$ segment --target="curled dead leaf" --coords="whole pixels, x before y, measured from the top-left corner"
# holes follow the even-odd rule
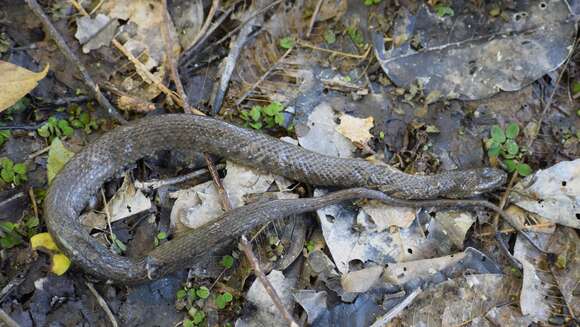
[[[0,61],[0,74],[2,78],[0,81],[0,112],[8,108],[35,88],[40,80],[42,80],[47,75],[49,68],[48,63],[42,71],[37,73],[5,61]]]

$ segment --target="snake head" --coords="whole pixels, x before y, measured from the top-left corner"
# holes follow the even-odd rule
[[[454,190],[447,196],[453,195],[453,197],[468,197],[494,190],[505,183],[507,179],[507,174],[502,170],[494,168],[478,168],[476,169],[466,170],[455,176],[456,178]]]

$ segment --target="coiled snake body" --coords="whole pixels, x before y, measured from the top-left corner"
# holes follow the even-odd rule
[[[488,191],[505,182],[506,174],[490,167],[460,171],[451,171],[429,176],[418,176],[405,174],[391,167],[373,164],[361,159],[334,158],[315,153],[257,132],[235,126],[216,119],[185,114],[168,114],[144,118],[114,129],[87,146],[70,160],[52,182],[45,200],[45,216],[48,229],[62,251],[86,271],[96,277],[121,283],[145,281],[185,267],[214,247],[230,241],[244,232],[262,223],[290,215],[314,210],[343,200],[359,198],[380,198],[384,194],[404,199],[432,199],[442,197],[460,198]],[[192,231],[182,237],[166,242],[141,258],[132,258],[116,255],[88,234],[77,219],[92,195],[109,179],[137,160],[158,151],[176,149],[187,152],[205,151],[256,168],[310,184],[325,186],[358,187],[358,189],[344,190],[318,198],[282,200],[253,204],[230,211],[217,220]]]

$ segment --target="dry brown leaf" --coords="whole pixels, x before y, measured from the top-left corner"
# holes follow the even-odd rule
[[[362,145],[366,145],[368,141],[372,138],[372,134],[368,131],[374,126],[374,121],[373,117],[368,117],[363,119],[344,114],[340,118],[340,125],[335,129],[340,133],[353,142]]]
[[[10,107],[36,87],[39,81],[47,75],[49,68],[48,64],[42,71],[37,73],[5,61],[0,61],[0,76],[3,76],[0,80],[0,112]]]

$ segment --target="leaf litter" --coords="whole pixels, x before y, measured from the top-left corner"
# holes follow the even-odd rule
[[[577,165],[578,124],[572,97],[557,92],[558,110],[552,109],[541,127],[546,128],[529,149],[520,141],[533,135],[543,93],[558,87],[553,70],[561,66],[571,52],[576,28],[569,20],[569,9],[563,1],[518,2],[491,8],[462,1],[434,5],[389,6],[383,1],[335,1],[305,1],[302,8],[277,2],[218,8],[213,17],[220,27],[208,25],[207,34],[198,38],[212,3],[176,1],[168,6],[172,22],[169,27],[180,43],[171,52],[197,48],[195,42],[201,39],[203,51],[183,60],[182,79],[197,81],[190,96],[202,107],[208,104],[218,62],[227,63],[227,43],[210,44],[245,22],[252,33],[237,62],[224,100],[223,116],[236,122],[239,112],[278,103],[285,123],[258,127],[269,134],[295,136],[301,147],[328,155],[386,162],[410,173],[430,173],[440,170],[488,165],[482,141],[489,137],[493,125],[518,126],[522,132],[515,141],[529,166],[543,168],[526,178],[518,178],[510,193],[508,211],[535,233],[539,244],[556,254],[555,258],[543,256],[517,236],[513,253],[523,264],[523,272],[512,270],[488,241],[493,218],[479,210],[447,210],[400,208],[364,201],[335,205],[298,219],[302,226],[279,231],[275,223],[267,234],[260,230],[252,234],[259,242],[258,257],[284,304],[313,326],[423,325],[526,325],[533,322],[563,324],[578,315],[579,302],[575,292],[578,277],[577,250]],[[231,246],[222,254],[214,253],[187,277],[182,273],[145,285],[125,290],[102,284],[105,299],[124,323],[234,323],[238,325],[280,325],[280,316],[259,281],[250,279],[248,264]],[[99,4],[89,16],[58,18],[56,8],[52,19],[76,25],[67,39],[82,47],[101,83],[119,99],[132,100],[124,109],[135,110],[145,102],[149,111],[159,104],[168,108],[176,104],[174,97],[158,86],[167,76],[167,50],[159,30],[164,7],[145,1],[116,1]],[[166,236],[142,239],[144,252],[187,228],[194,228],[222,214],[218,192],[211,181],[181,190],[170,184],[155,191],[135,189],[127,177],[106,187],[122,185],[118,191],[107,190],[117,241],[132,243],[139,239],[133,232],[146,225]],[[314,189],[227,162],[223,183],[235,208],[261,199],[286,198],[324,194],[327,189]],[[39,305],[49,282],[61,288],[50,291],[69,300],[72,305],[87,306],[87,300],[73,293],[82,287],[71,274],[46,279],[38,270],[29,313],[16,305],[6,311],[18,315],[19,322],[32,321],[42,325],[57,307]],[[40,165],[51,179],[71,155],[59,139],[53,139],[47,159],[35,159],[32,166]],[[201,284],[209,293],[186,305],[185,319],[175,308],[175,293],[181,288],[198,289]],[[149,170],[166,173],[166,159],[161,155],[144,161]],[[63,66],[43,46],[34,55],[55,67]],[[226,290],[243,301],[215,306],[215,302]],[[105,216],[87,217],[90,228],[107,229]],[[120,42],[130,55],[111,56],[115,42]],[[9,94],[17,101],[31,90],[32,84]],[[546,159],[546,145],[552,142],[557,159]],[[232,267],[219,266],[223,256],[236,258]],[[274,262],[289,257],[283,269],[277,270]],[[219,265],[215,274],[206,274],[212,262]],[[568,66],[568,78],[574,79],[574,65]],[[34,177],[31,182],[41,186],[47,182]],[[78,135],[66,135],[79,145]],[[17,109],[6,111],[20,119]],[[52,264],[54,274],[65,272]],[[475,102],[448,99],[482,99]],[[11,121],[3,116],[0,126]],[[392,47],[384,51],[384,40]],[[135,70],[134,60],[142,62]]]

